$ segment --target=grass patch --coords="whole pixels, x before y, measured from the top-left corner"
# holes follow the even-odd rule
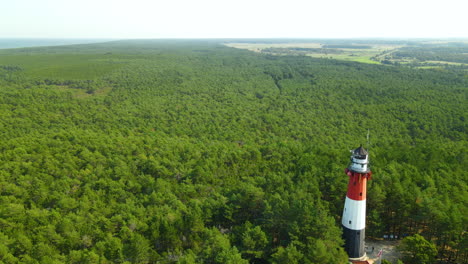
[[[71,88],[67,86],[55,86],[54,88],[60,91],[65,92],[71,92],[73,96],[73,98],[79,99],[83,99],[95,97],[100,97],[108,95],[112,90],[112,87],[107,86],[96,90],[96,91],[92,93],[88,93],[85,89],[81,89]]]
[[[82,99],[93,97],[101,96],[105,96],[111,92],[112,88],[113,87],[103,87],[103,88],[96,90],[94,93],[90,94],[83,90],[78,90],[80,91],[75,94],[75,98]]]

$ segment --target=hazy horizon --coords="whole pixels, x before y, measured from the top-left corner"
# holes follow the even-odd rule
[[[4,2],[0,18],[0,38],[14,38],[101,39],[164,39],[168,38],[199,39],[251,38],[346,39],[371,39],[375,38],[406,39],[445,39],[450,38],[463,39],[468,38],[466,27],[468,19],[464,13],[468,8],[468,4],[461,0],[447,0],[442,2],[416,0],[412,1],[397,0],[377,3],[370,0],[347,1],[341,0],[333,0],[316,3],[304,0],[276,1],[259,0],[255,1],[239,0],[235,2],[210,0],[190,1],[186,0],[164,1],[135,0],[130,3],[122,0],[104,0],[100,1],[84,0],[76,2],[53,0],[36,1],[30,0]]]
[[[96,38],[92,39],[82,38],[0,38],[0,49],[19,48],[50,46],[72,45],[77,44],[88,44],[102,42],[115,41],[111,39],[100,39]]]
[[[237,42],[244,43],[252,42],[259,43],[310,43],[319,41],[326,43],[332,43],[336,41],[352,41],[364,43],[367,41],[373,42],[372,41],[409,42],[423,42],[440,41],[455,42],[459,41],[463,42],[467,42],[468,38],[129,38],[125,39],[91,38],[0,38],[0,49],[28,48],[39,47],[87,44],[111,42],[112,41],[141,40],[194,40],[207,41],[214,40],[224,41],[227,43],[233,43]]]

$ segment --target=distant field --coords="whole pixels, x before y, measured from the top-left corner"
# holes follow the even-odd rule
[[[364,63],[379,64],[378,61],[371,60],[371,58],[383,52],[393,50],[402,47],[402,45],[394,44],[349,44],[333,45],[316,42],[318,43],[228,43],[224,45],[231,47],[250,50],[252,51],[277,55],[302,55],[319,58],[325,58],[360,62]]]
[[[231,47],[245,49],[253,51],[260,51],[267,48],[289,48],[293,47],[308,48],[321,48],[323,44],[317,43],[227,43],[226,46]]]
[[[241,42],[237,43],[226,43],[225,45],[229,47],[244,49],[256,52],[274,55],[297,55],[321,58],[333,59],[373,64],[402,65],[420,68],[440,68],[449,66],[468,67],[468,41],[427,41],[399,42],[371,41],[367,42],[363,41],[350,41],[346,41],[336,42],[324,41],[323,43],[317,42],[309,42],[265,43],[258,42],[252,43]]]

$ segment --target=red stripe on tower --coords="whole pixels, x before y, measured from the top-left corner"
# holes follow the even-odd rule
[[[366,200],[366,193],[367,181],[370,177],[372,172],[368,171],[370,172],[364,174],[351,171],[347,168],[345,172],[349,177],[349,179],[347,197],[354,200]]]

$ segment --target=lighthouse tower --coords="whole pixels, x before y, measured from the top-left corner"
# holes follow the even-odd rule
[[[355,262],[366,260],[367,258],[364,245],[365,231],[366,203],[366,190],[367,182],[371,177],[372,172],[370,170],[368,153],[361,145],[358,149],[352,150],[351,161],[345,172],[349,177],[348,189],[342,219],[343,233],[343,237],[345,241],[345,250],[348,254],[349,258],[351,262],[357,261]]]

